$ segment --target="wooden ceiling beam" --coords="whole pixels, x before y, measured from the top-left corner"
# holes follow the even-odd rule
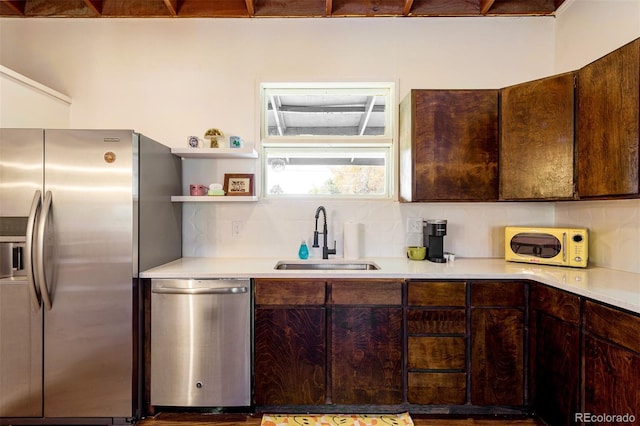
[[[9,0],[2,2],[10,9],[16,13],[21,14],[19,15],[24,15],[25,9],[25,1],[19,1]]]
[[[333,1],[331,0],[326,0],[325,5],[325,16],[329,16],[328,17],[332,16],[333,6]]]
[[[568,0],[359,0],[299,0],[288,2],[281,0],[203,0],[30,0],[0,0],[0,16],[17,17],[65,17],[74,18],[97,17],[297,17],[401,16],[408,17],[433,16],[535,16],[552,14]]]
[[[494,4],[495,0],[480,0],[480,14],[482,15],[486,15]]]
[[[245,0],[248,14],[251,17],[255,16],[255,9],[254,0]]]
[[[101,14],[102,16],[102,0],[84,0],[84,4],[96,14],[100,16]]]
[[[164,3],[168,10],[171,16],[175,16],[174,17],[178,16],[179,8],[179,0],[164,0]]]
[[[403,14],[404,16],[408,16],[411,12],[414,0],[405,0],[403,8]]]

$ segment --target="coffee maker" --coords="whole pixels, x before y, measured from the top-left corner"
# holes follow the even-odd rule
[[[436,263],[445,263],[446,261],[444,254],[444,243],[443,239],[446,234],[447,222],[446,220],[428,220],[424,222],[423,230],[424,244],[427,248],[427,252],[426,259]]]

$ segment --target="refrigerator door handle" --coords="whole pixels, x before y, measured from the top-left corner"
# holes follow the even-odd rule
[[[42,194],[40,190],[36,190],[34,195],[27,222],[26,237],[24,255],[24,264],[27,270],[28,288],[31,301],[36,312],[40,309],[41,305],[40,295],[38,286],[36,282],[34,258],[33,254],[34,248],[36,223],[38,219],[42,204],[41,199]]]
[[[45,231],[52,203],[52,192],[47,190],[43,204],[42,211],[40,215],[38,226],[36,252],[36,268],[39,285],[43,303],[47,310],[51,310],[52,305],[45,274],[44,261]]]
[[[161,294],[172,294],[195,295],[210,295],[233,294],[238,294],[247,293],[248,291],[247,287],[236,287],[214,288],[189,288],[167,287],[160,287],[152,289],[152,293]]]

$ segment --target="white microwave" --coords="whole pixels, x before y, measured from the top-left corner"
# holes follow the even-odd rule
[[[506,226],[505,231],[505,260],[510,261],[586,268],[588,260],[588,232],[586,228],[525,227],[518,227]]]

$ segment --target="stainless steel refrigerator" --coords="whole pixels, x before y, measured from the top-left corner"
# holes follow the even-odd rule
[[[138,280],[139,271],[179,258],[181,254],[181,206],[171,202],[170,197],[181,192],[181,162],[166,147],[140,134],[127,130],[80,130],[0,129],[0,263],[2,270],[0,277],[0,424],[125,424],[139,415],[143,383],[141,346],[143,318],[141,285]]]

